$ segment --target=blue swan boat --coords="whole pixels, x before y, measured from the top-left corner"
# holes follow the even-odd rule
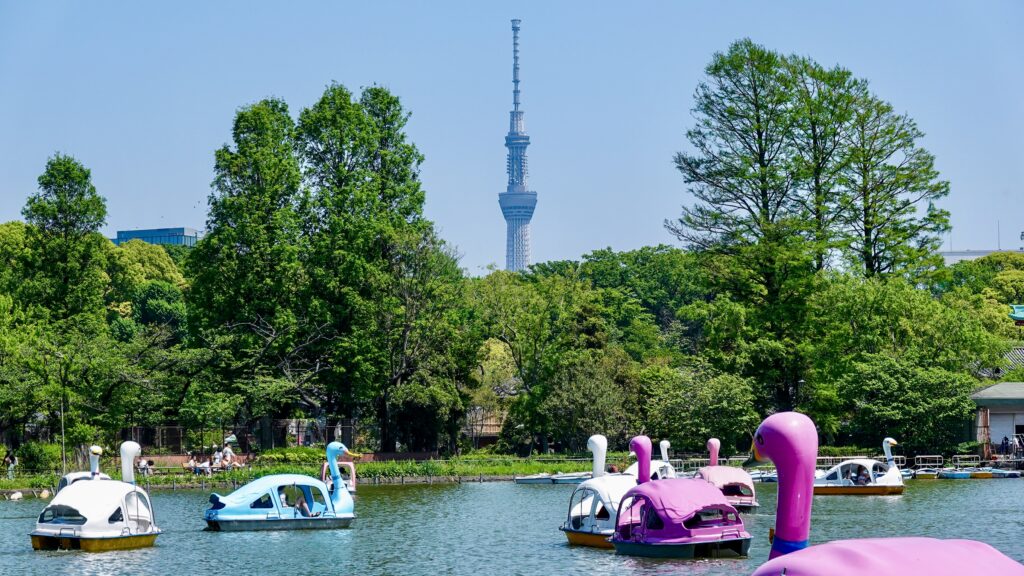
[[[297,474],[280,474],[266,476],[255,480],[224,496],[214,493],[209,500],[212,505],[204,514],[208,530],[217,531],[282,530],[307,529],[332,529],[348,527],[354,518],[354,502],[341,477],[336,460],[342,454],[351,453],[341,442],[332,442],[327,446],[326,453],[333,485],[343,489],[330,491],[325,483],[313,477]]]

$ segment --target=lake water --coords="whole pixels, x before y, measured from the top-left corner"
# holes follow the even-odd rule
[[[80,575],[121,574],[185,575],[214,573],[227,575],[422,574],[530,575],[535,574],[670,574],[721,575],[748,574],[767,558],[767,534],[775,519],[776,484],[758,484],[761,512],[743,516],[754,539],[747,559],[691,561],[642,559],[619,556],[610,551],[568,547],[559,529],[573,486],[521,486],[506,482],[456,485],[380,486],[360,485],[356,506],[357,518],[350,529],[333,531],[222,533],[204,532],[202,518],[209,494],[197,491],[155,491],[152,495],[159,526],[164,529],[154,548],[111,553],[34,552],[27,535],[44,503],[38,500],[0,501],[0,574]],[[1024,479],[910,481],[904,495],[893,497],[818,496],[813,503],[812,542],[854,537],[916,535],[984,540],[1018,561],[1024,561]]]

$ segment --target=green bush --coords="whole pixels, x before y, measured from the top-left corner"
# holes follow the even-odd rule
[[[956,447],[956,454],[978,454],[980,451],[980,443],[976,441],[968,441],[959,443]]]
[[[27,442],[20,447],[17,451],[17,455],[19,459],[19,466],[22,471],[31,472],[51,472],[60,468],[61,460],[61,452],[59,444],[49,444],[37,442]]]
[[[295,464],[320,465],[325,459],[325,449],[321,447],[312,446],[314,447],[302,447],[276,448],[262,452],[253,462],[254,465],[261,466],[270,466],[284,464]]]
[[[880,452],[880,447],[872,448],[866,448],[851,446],[819,446],[818,453],[819,457],[831,457],[864,456],[870,456]]]

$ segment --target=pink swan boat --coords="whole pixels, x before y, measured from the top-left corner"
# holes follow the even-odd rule
[[[639,465],[638,484],[624,494],[618,508],[615,529],[610,541],[619,554],[659,557],[689,558],[747,554],[751,539],[737,511],[713,485],[703,480],[678,478],[650,481],[650,465],[651,443],[647,436],[637,436],[630,441],[630,449],[636,453]]]
[[[769,560],[754,572],[753,576],[857,576],[865,574],[876,576],[904,576],[908,574],[927,574],[931,576],[959,576],[965,574],[998,574],[1002,576],[1024,576],[1024,567],[987,544],[968,540],[948,540],[918,537],[840,540],[808,547],[813,488],[818,441],[814,423],[805,415],[793,412],[783,412],[767,417],[757,430],[752,448],[752,459],[763,462],[769,460],[775,463],[779,477],[778,504],[775,529]]]
[[[731,505],[741,512],[747,512],[759,507],[756,497],[753,481],[749,473],[741,468],[729,466],[718,465],[718,458],[720,447],[720,441],[716,438],[710,438],[707,443],[710,457],[709,465],[701,468],[697,472],[695,477],[704,479],[712,484],[721,491]]]

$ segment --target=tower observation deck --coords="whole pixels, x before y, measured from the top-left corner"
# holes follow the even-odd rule
[[[520,20],[512,19],[513,41],[513,108],[510,114],[510,128],[506,136],[508,185],[505,192],[499,193],[499,203],[507,225],[506,248],[506,269],[510,271],[518,271],[526,269],[531,264],[530,225],[537,200],[537,193],[527,189],[527,161],[526,150],[529,144],[529,138],[525,132],[523,112],[520,108],[519,51],[518,35],[520,28]]]

